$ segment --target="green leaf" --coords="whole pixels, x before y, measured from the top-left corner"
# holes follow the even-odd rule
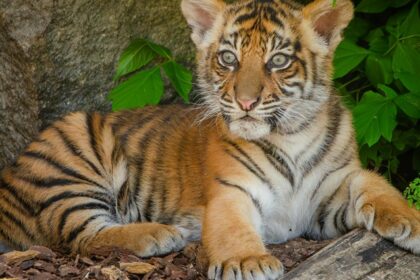
[[[142,39],[135,40],[125,49],[120,58],[114,80],[116,80],[127,74],[139,69],[149,63],[156,57],[156,53],[149,47],[147,41]]]
[[[400,28],[401,35],[405,37],[408,36],[416,35],[420,35],[420,26],[419,5],[419,1],[416,1],[416,2],[412,7],[408,15],[405,19]]]
[[[406,114],[411,117],[416,119],[420,119],[420,93],[410,93],[398,96],[395,100],[395,102],[400,109]]]
[[[388,37],[386,37],[381,27],[371,31],[366,38],[366,39],[369,43],[369,50],[378,54],[384,55],[382,54],[384,54],[388,51],[389,47]]]
[[[363,48],[358,46],[354,43],[348,40],[343,40],[341,44],[338,47],[335,54],[334,61],[335,69],[334,78],[338,78],[342,77],[348,73],[362,62],[369,53],[369,51]]]
[[[185,102],[189,102],[189,94],[192,88],[192,75],[190,71],[181,65],[173,61],[168,61],[170,62],[163,64],[163,68],[166,74],[169,78],[172,84],[179,95],[183,98]]]
[[[382,136],[389,141],[391,141],[393,131],[397,125],[396,121],[397,109],[391,98],[386,97],[374,92],[370,91],[365,93],[361,101],[353,110],[355,128],[356,126],[357,136],[359,143],[366,143],[371,146],[378,142],[382,134]]]
[[[345,30],[344,35],[344,39],[345,37],[347,41],[348,40],[355,42],[360,38],[367,34],[371,27],[371,23],[368,21],[364,19],[359,17],[355,17],[350,23],[348,27]]]
[[[369,55],[366,60],[365,69],[366,74],[369,80],[372,84],[376,86],[379,84],[390,84],[393,80],[392,62],[391,58],[377,55]]]
[[[112,102],[113,111],[143,107],[146,105],[154,105],[158,104],[164,92],[164,88],[159,67],[155,67],[145,71],[138,72],[122,83],[113,89],[108,97]]]
[[[403,6],[410,2],[412,0],[393,0],[391,4],[391,7],[398,8]]]
[[[371,13],[379,13],[391,6],[392,0],[362,0],[356,8],[357,13],[358,12]]]
[[[398,95],[393,89],[385,85],[381,84],[377,86],[381,91],[385,93],[386,96],[388,101],[391,101],[395,99]]]
[[[170,59],[172,59],[172,55],[171,51],[167,48],[163,46],[159,45],[149,41],[146,41],[149,48],[151,49],[157,54],[163,58]]]
[[[394,77],[400,80],[405,87],[411,91],[416,92],[420,92],[419,74],[420,72],[420,52],[415,49],[412,46],[401,43],[398,43],[396,47],[394,55],[392,64],[394,73]]]

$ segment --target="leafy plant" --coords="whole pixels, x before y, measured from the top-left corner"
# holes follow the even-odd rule
[[[416,178],[413,182],[410,183],[408,187],[404,190],[403,194],[407,199],[410,207],[411,207],[415,206],[417,210],[420,210],[420,178]]]
[[[189,96],[192,86],[192,75],[190,71],[175,61],[171,51],[163,46],[154,43],[144,39],[136,39],[125,49],[120,58],[114,79],[122,82],[110,92],[108,97],[112,102],[112,107],[114,111],[142,107],[149,105],[155,105],[160,102],[164,92],[164,84],[162,72],[164,72],[178,94],[182,97],[185,102],[189,102]]]
[[[360,155],[364,165],[381,172],[402,189],[407,186],[409,181],[420,171],[420,129],[419,125],[420,113],[420,28],[419,1],[407,0],[361,0],[356,2],[356,15],[345,33],[345,38],[337,49],[334,61],[335,67],[334,75],[336,86],[354,115],[354,123],[360,148]]]

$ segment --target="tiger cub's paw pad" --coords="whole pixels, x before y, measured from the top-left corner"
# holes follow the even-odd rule
[[[249,257],[243,259],[233,258],[226,261],[220,264],[215,263],[209,266],[208,275],[208,279],[225,280],[263,280],[270,279],[274,280],[283,275],[284,269],[280,261],[276,258],[270,255],[261,255],[263,256]]]
[[[136,252],[137,255],[141,257],[147,257],[159,255],[163,255],[168,253],[181,250],[186,244],[185,240],[180,232],[175,228],[171,226],[162,226],[157,231],[149,233],[141,238],[141,242],[143,246],[142,250]]]

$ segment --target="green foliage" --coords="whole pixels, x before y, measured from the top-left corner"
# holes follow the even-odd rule
[[[164,92],[164,82],[162,78],[162,73],[165,73],[177,93],[182,97],[185,102],[189,102],[189,96],[192,86],[192,75],[190,71],[175,61],[171,51],[164,47],[156,44],[144,39],[136,39],[125,49],[120,58],[114,79],[122,82],[110,92],[108,97],[112,102],[113,111],[143,107],[147,105],[155,105],[160,102]]]
[[[420,169],[420,29],[419,0],[355,0],[356,15],[344,35],[345,39],[338,47],[334,60],[335,68],[334,76],[336,85],[345,102],[352,111],[354,116],[354,123],[360,148],[360,156],[364,165],[381,172],[399,187],[405,188],[410,180],[416,176]]]
[[[410,183],[408,187],[404,190],[403,194],[406,199],[407,199],[410,207],[411,207],[415,206],[417,210],[420,210],[420,178],[416,178],[413,182]]]

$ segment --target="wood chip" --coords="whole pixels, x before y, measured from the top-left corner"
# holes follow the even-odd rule
[[[34,267],[37,269],[47,271],[45,272],[55,273],[57,269],[55,268],[54,264],[41,260],[39,260],[34,263]]]
[[[37,251],[40,253],[37,257],[44,260],[50,260],[56,257],[56,253],[55,253],[50,249],[46,247],[40,246],[33,246],[28,249],[32,250]]]
[[[129,280],[129,279],[125,273],[116,267],[112,265],[112,266],[102,268],[101,271],[102,275],[103,275],[109,280]]]
[[[72,276],[78,275],[80,274],[80,270],[73,266],[67,265],[63,265],[59,267],[59,273],[61,277]]]
[[[127,263],[121,262],[120,264],[120,268],[130,273],[137,274],[146,274],[156,269],[157,268],[153,265],[143,262],[137,262]]]
[[[19,264],[25,261],[33,259],[39,255],[41,254],[37,251],[33,250],[22,251],[14,251],[4,254],[0,257],[0,261],[3,262],[8,265]]]

